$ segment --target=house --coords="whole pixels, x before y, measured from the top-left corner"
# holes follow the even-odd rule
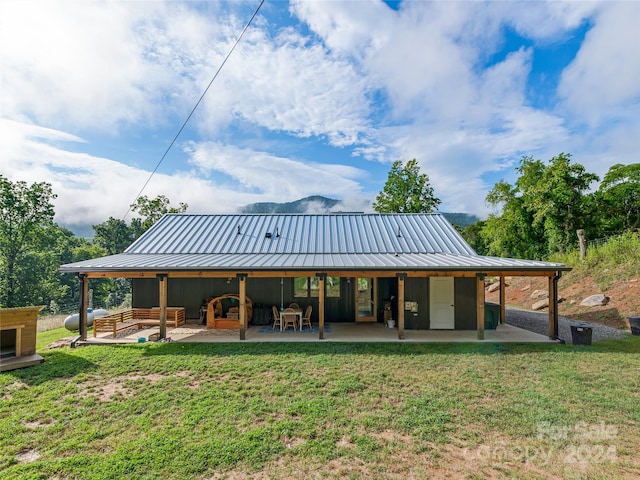
[[[254,308],[287,305],[292,302],[313,306],[314,322],[319,324],[319,337],[324,339],[324,322],[381,322],[390,316],[397,321],[398,337],[404,339],[405,329],[444,329],[477,330],[479,339],[484,338],[485,318],[485,276],[540,276],[549,278],[549,338],[557,339],[557,284],[562,272],[570,269],[563,264],[477,255],[450,223],[441,214],[388,214],[332,213],[328,214],[245,214],[213,215],[167,214],[123,253],[61,266],[60,272],[77,273],[82,289],[80,312],[86,311],[87,283],[90,278],[126,277],[132,279],[132,307],[184,306],[187,318],[198,319],[207,299],[229,293],[235,294],[240,308],[238,321],[240,338],[244,339],[248,321],[245,307],[248,296]],[[504,284],[502,280],[500,319],[504,321]]]

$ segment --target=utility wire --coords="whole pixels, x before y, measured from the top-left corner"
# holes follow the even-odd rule
[[[255,17],[258,13],[265,1],[266,0],[262,0],[252,15],[229,51],[220,65],[209,83],[185,120],[177,133],[149,176],[125,214],[122,219],[123,221],[131,211],[132,207],[141,195],[173,146],[191,118],[202,101],[223,67],[248,29]]]

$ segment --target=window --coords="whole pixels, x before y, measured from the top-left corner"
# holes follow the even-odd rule
[[[310,298],[312,297],[317,298],[319,295],[319,281],[318,277],[296,277],[294,280],[294,297],[299,298]],[[340,298],[340,277],[326,277],[325,285],[326,295],[328,297]]]

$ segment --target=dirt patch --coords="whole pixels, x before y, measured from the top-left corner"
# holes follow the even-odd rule
[[[25,422],[23,427],[33,430],[40,428],[47,427],[49,424],[38,421],[33,421],[35,422]]]
[[[187,388],[194,390],[200,386],[200,382],[188,371],[184,371],[169,375],[155,373],[145,374],[136,373],[120,377],[116,377],[106,384],[102,384],[98,378],[76,384],[82,396],[92,395],[95,396],[97,401],[103,402],[107,402],[118,396],[127,397],[131,397],[136,394],[137,389],[126,385],[128,382],[140,380],[153,384],[175,377],[184,377],[188,378],[190,382]]]
[[[129,397],[133,396],[133,392],[129,389],[125,388],[121,383],[112,382],[107,384],[102,387],[101,392],[97,395],[97,400],[102,402],[106,402],[110,401],[113,397],[120,396],[125,397]]]
[[[590,276],[580,276],[576,273],[570,271],[560,279],[558,285],[558,293],[560,300],[558,307],[558,314],[572,319],[598,323],[615,328],[629,329],[627,316],[640,314],[640,281],[636,278],[628,280],[613,280],[605,291],[599,287],[596,279]],[[532,310],[532,305],[537,300],[530,297],[535,290],[548,291],[548,278],[507,277],[505,293],[507,306],[528,310]],[[606,306],[584,307],[580,305],[583,299],[591,295],[601,293],[611,298]],[[486,295],[486,301],[499,303],[499,291],[489,292],[487,288]],[[548,311],[546,308],[539,311]]]
[[[70,346],[72,341],[73,341],[74,337],[68,337],[57,340],[50,344],[48,344],[46,348],[49,349],[68,347]]]
[[[31,463],[39,459],[41,455],[37,450],[27,450],[20,453],[16,455],[16,461],[19,463]]]

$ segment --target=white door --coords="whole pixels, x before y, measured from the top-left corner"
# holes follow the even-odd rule
[[[430,329],[455,329],[454,303],[454,278],[450,277],[432,277],[430,280]]]

